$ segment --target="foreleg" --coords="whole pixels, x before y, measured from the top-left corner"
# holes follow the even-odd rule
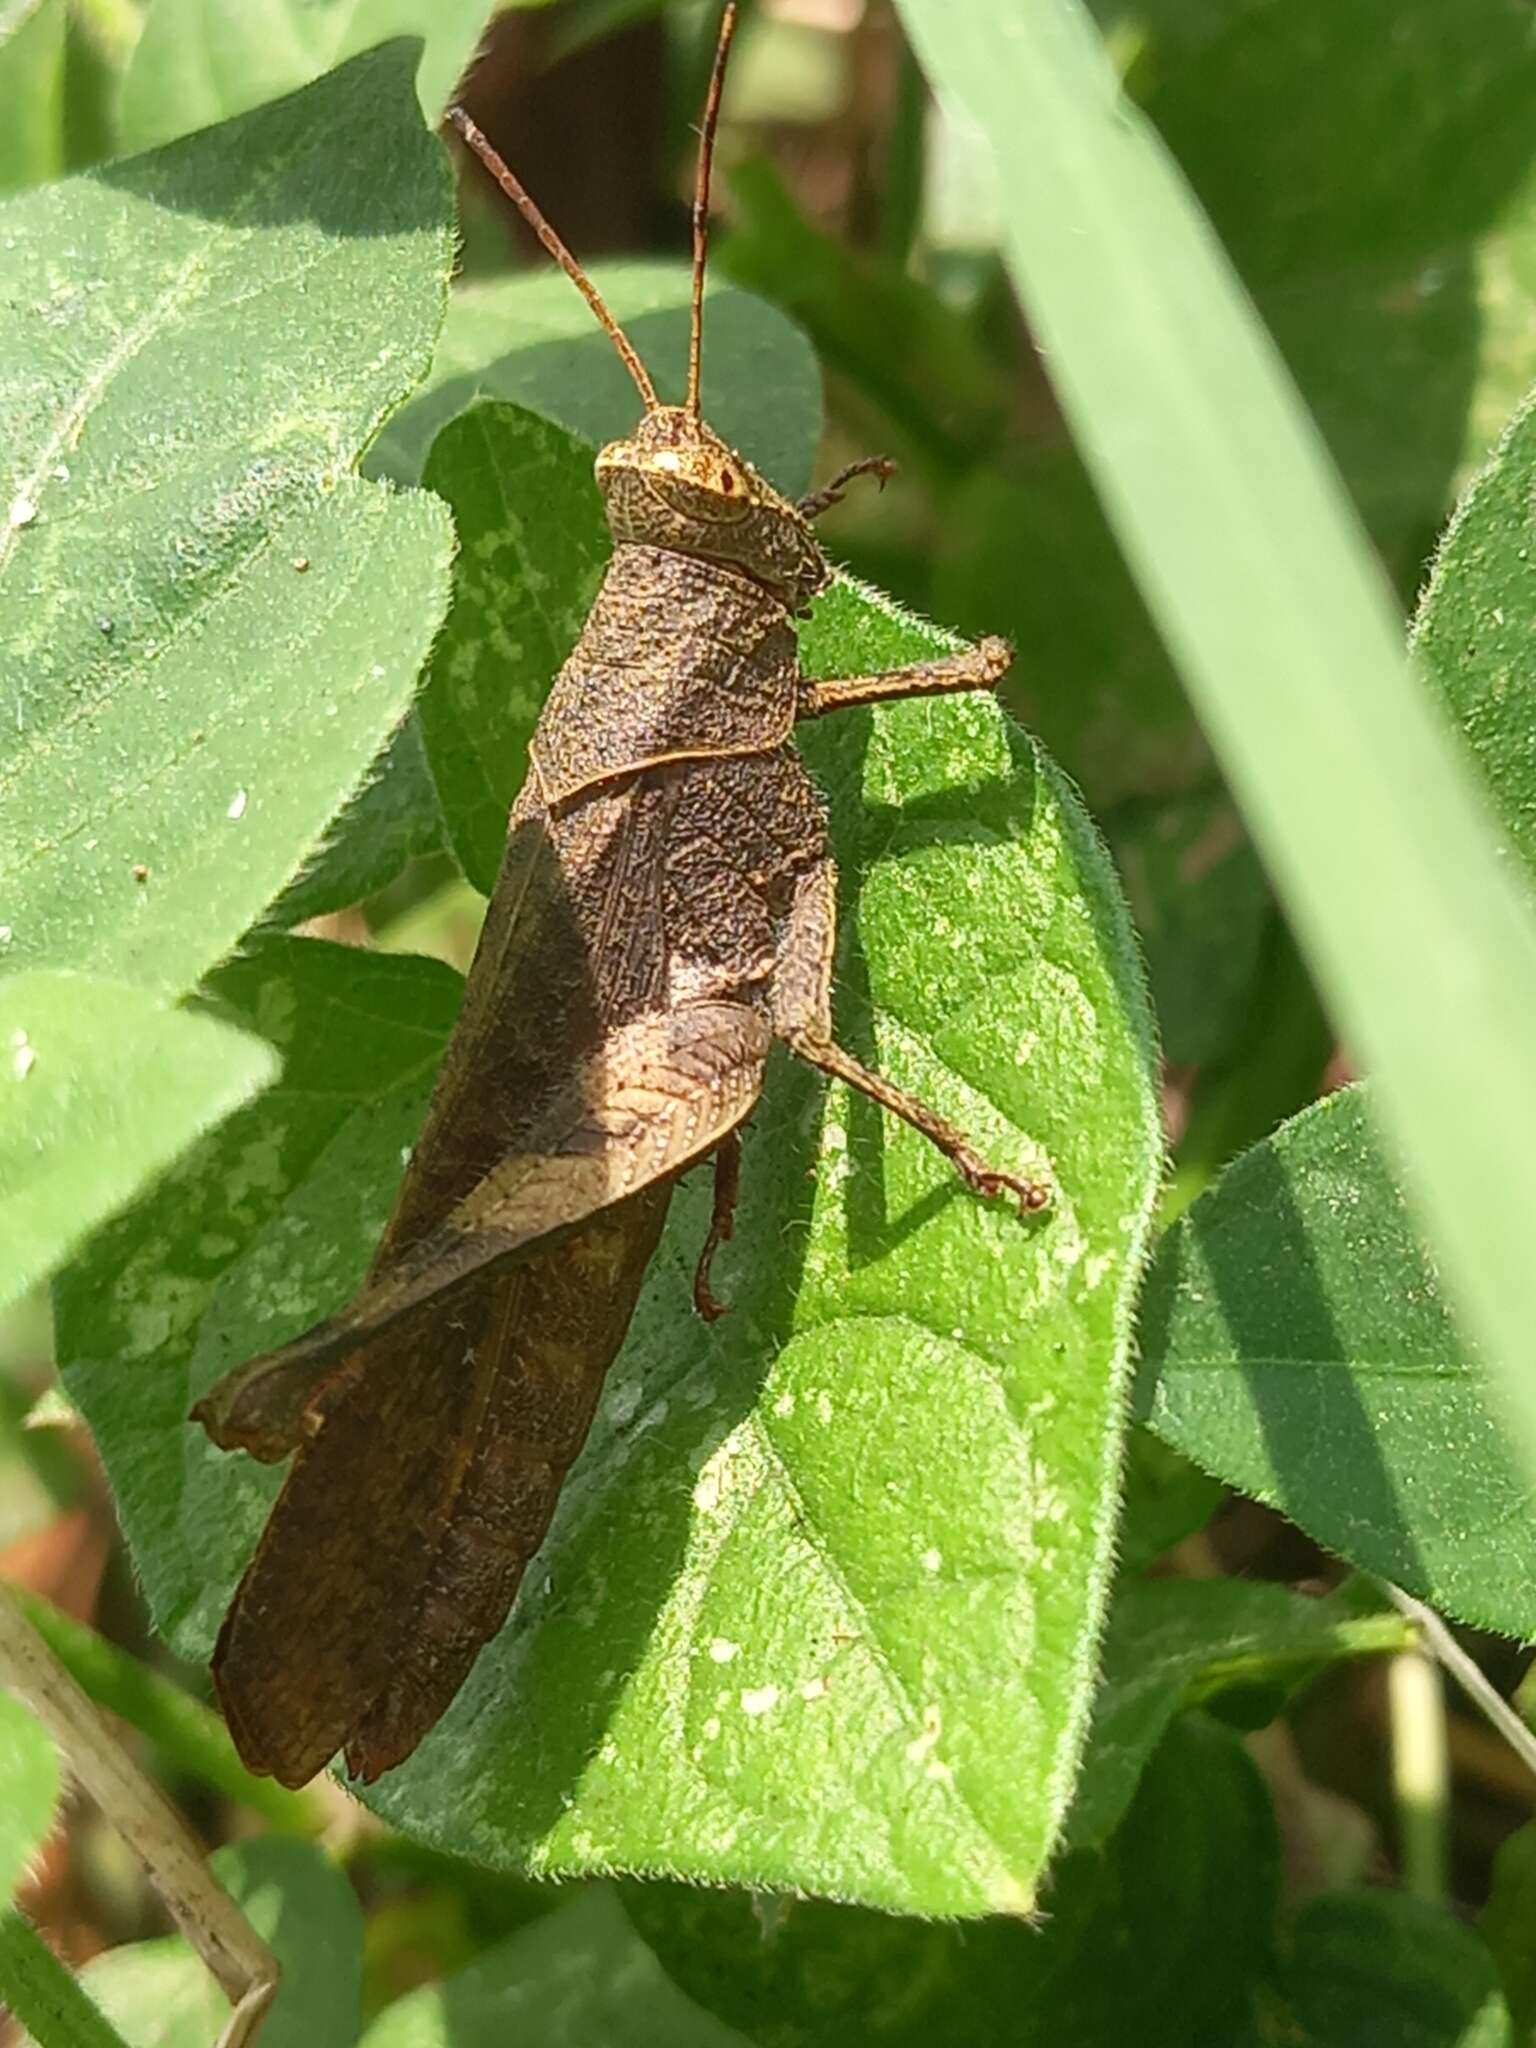
[[[837,710],[896,699],[973,691],[993,687],[1008,669],[1014,656],[1011,644],[997,636],[988,636],[973,646],[927,661],[868,676],[815,681],[807,679],[802,687],[797,714],[800,719],[815,718]]]
[[[896,471],[896,465],[886,456],[874,456],[856,460],[843,467],[825,486],[799,500],[795,508],[803,519],[813,520],[841,501],[849,484],[862,476],[871,475],[876,477],[882,490]]]

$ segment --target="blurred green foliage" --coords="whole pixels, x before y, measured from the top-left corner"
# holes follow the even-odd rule
[[[1208,601],[1242,641],[1237,587],[1142,593],[1102,507],[1104,448],[1134,468],[1142,392],[1083,400],[1085,363],[1042,348],[1011,291],[1017,223],[1067,217],[1023,139],[932,99],[902,25],[932,64],[942,9],[754,3],[728,97],[705,368],[709,415],[787,491],[875,448],[902,468],[826,521],[831,552],[903,609],[844,584],[807,630],[807,661],[846,672],[937,645],[921,618],[1017,644],[1003,703],[1045,743],[1043,764],[987,713],[896,714],[813,753],[837,809],[850,937],[839,1017],[1011,1143],[1045,1147],[1063,1188],[1047,1234],[1022,1251],[939,1191],[919,1154],[779,1076],[729,1274],[744,1311],[712,1349],[681,1298],[701,1197],[688,1189],[552,1555],[571,1577],[534,1586],[444,1734],[376,1796],[405,1833],[353,1842],[349,1885],[315,1842],[267,1840],[222,1851],[224,1873],[289,1967],[271,2039],[405,2044],[882,2041],[1497,2044],[1525,2038],[1535,1971],[1525,1836],[1488,1872],[1462,1858],[1454,1901],[1331,1885],[1337,1818],[1285,1763],[1303,1689],[1326,1703],[1412,1634],[1359,1573],[1394,1579],[1460,1621],[1530,1637],[1531,1472],[1361,1090],[1313,1102],[1336,1063],[1339,975],[1256,851],[1262,821],[1170,616]],[[687,161],[717,10],[684,0],[563,0],[496,28],[488,0],[18,0],[0,11],[0,402],[8,475],[0,491],[0,1271],[17,1291],[53,1271],[60,1364],[104,1454],[135,1566],[166,1636],[203,1653],[273,1486],[185,1431],[187,1399],[269,1319],[318,1313],[376,1235],[455,1009],[464,964],[541,693],[588,604],[606,549],[586,464],[633,413],[624,374],[563,279],[517,268],[482,219],[471,282],[446,293],[453,227],[443,163],[424,133],[479,44],[542,91],[580,70],[593,124],[647,107],[661,228],[597,275],[667,391],[682,372]],[[1102,56],[1073,0],[976,0],[967,47],[1026,28],[1125,93],[1188,183],[1171,201],[1208,306],[1229,304],[1191,204],[1209,221],[1309,409],[1404,617],[1436,560],[1414,644],[1518,891],[1529,891],[1536,247],[1536,36],[1528,0],[1094,0]],[[318,1835],[318,1807],[249,1784],[204,1711],[126,1652],[45,1615],[55,1648],[180,1784]],[[45,1343],[32,1298],[0,1325],[0,1537],[43,1523],[71,1489],[54,1433],[21,1427]],[[179,1940],[122,1944],[84,1978],[124,2040],[209,2040],[221,2007]],[[34,1723],[0,1698],[1,1859],[16,1878],[54,1815],[58,1764]],[[1122,1472],[1112,1448],[1156,1169],[1139,977],[1126,912],[1146,959],[1174,1160],[1139,1322],[1137,1408]],[[1221,1547],[1233,1490],[1288,1517],[1273,1577],[1330,1576],[1331,1593],[1246,1582]],[[0,1917],[0,1997],[50,1966],[15,1909]],[[1235,354],[1205,391],[1210,430],[1237,429],[1254,387]],[[480,1868],[527,1863],[626,1880],[536,1888]],[[1528,1035],[1479,1012],[1468,1038],[1528,1064]],[[1100,254],[1065,237],[1039,304]],[[572,204],[600,156],[562,135]],[[1357,775],[1357,837],[1372,840],[1384,795]],[[1209,347],[1202,328],[1158,333],[1168,363]],[[720,1896],[646,1878],[659,1869],[736,1884]],[[1096,135],[1089,91],[1055,136]],[[1348,1794],[1392,1823],[1358,1764]]]

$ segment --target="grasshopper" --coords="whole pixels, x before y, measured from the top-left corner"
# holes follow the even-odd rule
[[[440,1718],[504,1617],[545,1534],[631,1316],[679,1174],[713,1154],[716,1195],[693,1292],[700,1313],[716,1315],[709,1261],[733,1227],[741,1124],[757,1100],[773,1040],[922,1131],[978,1193],[1043,1207],[1044,1186],[987,1164],[951,1123],[853,1058],[834,1040],[831,1007],[837,883],[824,808],[792,741],[797,722],[891,699],[992,687],[1012,660],[1003,640],[883,674],[818,683],[800,672],[794,623],[834,573],[812,526],[857,475],[889,473],[883,459],[856,462],[798,504],[784,499],[701,418],[702,312],[713,145],[736,7],[725,8],[701,133],[693,213],[692,301],[686,403],[667,406],[593,284],[466,113],[449,117],[590,305],[636,383],[644,413],[632,435],[602,448],[595,466],[614,551],[597,599],[541,715],[456,1029],[372,1269],[354,1300],[301,1337],[227,1375],[192,1411],[218,1446],[293,1464],[220,1632],[212,1670],[229,1726],[246,1765],[298,1786],[343,1749],[350,1772],[367,1781],[402,1762]]]

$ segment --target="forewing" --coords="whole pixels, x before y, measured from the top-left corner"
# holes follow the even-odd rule
[[[450,1322],[398,1324],[353,1353],[329,1390],[322,1428],[299,1452],[221,1631],[213,1666],[220,1701],[243,1761],[291,1786],[305,1783],[345,1746],[354,1771],[369,1778],[407,1756],[448,1705],[483,1642],[502,1624],[528,1562],[543,1541],[565,1472],[584,1441],[608,1365],[621,1342],[666,1211],[670,1188],[661,1184],[612,1209],[554,1253],[487,1275],[461,1294]]]
[[[353,1773],[369,1781],[406,1758],[449,1706],[484,1643],[502,1626],[529,1563],[545,1538],[567,1472],[585,1440],[609,1366],[623,1339],[670,1200],[670,1185],[662,1182],[616,1205],[577,1231],[555,1252],[536,1255],[499,1272],[486,1283],[494,1295],[494,1320],[486,1340],[495,1350],[495,1380],[480,1415],[477,1439],[413,1618],[402,1628],[400,1648],[384,1688],[347,1740],[347,1761]]]
[[[419,1346],[408,1329],[391,1330],[355,1354],[332,1385],[323,1429],[298,1454],[223,1625],[212,1662],[216,1686],[234,1741],[248,1767],[296,1787],[327,1764],[384,1686],[399,1650],[398,1616],[412,1612],[467,1470],[494,1383],[494,1361],[475,1357],[468,1327]]]
[[[769,1044],[768,1023],[744,1003],[697,1003],[638,1019],[614,1032],[565,1090],[438,1226],[377,1269],[349,1306],[297,1339],[225,1376],[193,1412],[220,1446],[278,1458],[313,1431],[330,1409],[328,1370],[337,1358],[424,1314],[459,1313],[459,1294],[501,1263],[566,1238],[573,1229],[646,1187],[668,1180],[710,1151],[742,1121],[758,1098]]]
[[[670,794],[643,788],[589,799],[576,815],[548,819],[533,802],[520,805],[442,1075],[370,1278],[352,1305],[290,1344],[227,1375],[193,1411],[219,1445],[272,1460],[298,1454],[219,1637],[214,1674],[236,1743],[251,1767],[300,1784],[343,1748],[368,1776],[405,1756],[446,1707],[483,1640],[499,1625],[551,1516],[565,1470],[583,1441],[607,1366],[623,1337],[676,1174],[737,1126],[757,1098],[770,1037],[765,1020],[747,1003],[666,1004],[666,940],[657,891]]]

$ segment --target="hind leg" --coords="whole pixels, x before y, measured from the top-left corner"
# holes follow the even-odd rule
[[[696,1269],[693,1287],[693,1298],[696,1311],[705,1321],[715,1321],[727,1312],[729,1305],[719,1300],[712,1291],[710,1275],[713,1258],[720,1245],[732,1237],[740,1188],[741,1148],[739,1131],[733,1131],[715,1152],[712,1216]]]
[[[836,912],[836,870],[829,856],[800,877],[784,934],[773,990],[774,1033],[809,1064],[859,1091],[921,1133],[947,1157],[968,1186],[982,1195],[1014,1194],[1022,1214],[1037,1211],[1049,1203],[1049,1190],[1041,1183],[987,1164],[957,1127],[915,1097],[866,1068],[836,1044],[832,1034],[831,991]]]

